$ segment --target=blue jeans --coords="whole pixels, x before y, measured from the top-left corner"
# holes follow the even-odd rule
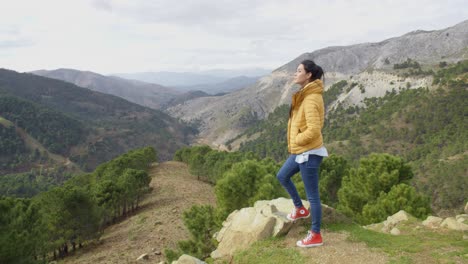
[[[299,207],[303,206],[301,199],[294,184],[291,179],[293,175],[300,171],[305,188],[308,200],[311,207],[311,217],[312,225],[311,229],[313,232],[320,233],[321,219],[322,211],[318,185],[319,179],[319,167],[324,157],[316,155],[309,155],[308,161],[300,164],[295,162],[296,155],[290,155],[277,174],[277,178],[283,187],[284,187],[291,197],[295,206]]]

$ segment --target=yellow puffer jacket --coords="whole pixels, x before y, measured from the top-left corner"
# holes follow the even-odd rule
[[[321,131],[324,124],[324,104],[322,95],[323,93],[323,84],[321,80],[315,80],[304,87],[293,95],[292,100],[289,120],[288,123],[288,131],[287,135],[288,141],[288,152],[292,154],[299,154],[313,149],[320,148],[323,144],[323,140]]]

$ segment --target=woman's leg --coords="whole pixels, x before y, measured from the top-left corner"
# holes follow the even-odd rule
[[[316,155],[309,155],[308,161],[303,163],[299,165],[307,196],[307,198],[310,204],[310,208],[312,225],[311,230],[316,233],[320,233],[322,211],[318,185],[319,181],[319,168],[323,157]]]
[[[291,177],[298,172],[299,172],[299,164],[296,163],[295,159],[296,155],[290,155],[288,159],[285,162],[282,167],[279,171],[277,175],[277,178],[281,184],[286,190],[289,194],[293,201],[294,205],[298,208],[302,206],[302,202],[296,188],[294,184],[291,180]]]

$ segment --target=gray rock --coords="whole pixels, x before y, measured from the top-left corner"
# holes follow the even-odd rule
[[[207,264],[207,263],[189,255],[183,254],[177,261],[173,261],[172,264]]]
[[[441,227],[445,227],[449,229],[461,231],[468,231],[468,225],[459,222],[453,217],[448,217],[450,218],[446,218],[441,224]]]
[[[436,228],[440,227],[441,222],[442,224],[443,219],[439,217],[431,216],[429,216],[421,223],[425,226],[431,228]]]
[[[401,233],[399,229],[395,227],[390,231],[390,234],[395,235],[400,235]]]
[[[383,227],[381,228],[381,232],[389,233],[395,227],[400,223],[406,221],[408,221],[412,216],[407,213],[403,210],[400,210],[400,211],[391,216],[388,216],[386,220],[383,222]]]

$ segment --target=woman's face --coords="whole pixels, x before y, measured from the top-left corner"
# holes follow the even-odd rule
[[[297,67],[297,69],[294,75],[294,83],[301,85],[302,87],[306,85],[309,81],[309,80],[312,75],[311,73],[307,73],[304,68],[304,66],[305,65],[301,64]]]

